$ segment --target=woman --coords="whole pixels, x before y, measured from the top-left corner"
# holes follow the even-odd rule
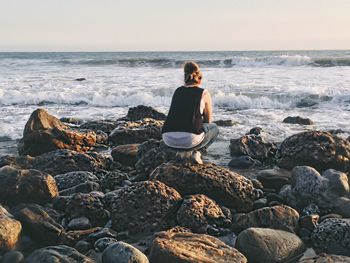
[[[185,85],[176,89],[173,96],[170,109],[162,130],[162,137],[165,144],[170,147],[179,150],[184,150],[192,153],[192,158],[199,163],[202,163],[200,151],[204,151],[213,141],[218,136],[219,132],[217,125],[212,122],[212,104],[211,97],[208,91],[199,87],[202,79],[202,74],[198,65],[194,62],[189,62],[184,65],[184,75]]]

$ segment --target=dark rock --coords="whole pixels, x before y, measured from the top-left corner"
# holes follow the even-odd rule
[[[261,165],[261,162],[252,158],[249,156],[238,156],[240,157],[235,157],[229,162],[228,166],[232,168],[243,169],[247,169],[252,167]]]
[[[19,141],[18,150],[20,155],[28,155],[35,156],[59,149],[68,149],[80,152],[85,152],[93,148],[96,142],[96,134],[91,132],[89,133],[81,133],[70,130],[58,119],[56,117],[52,116],[42,109],[37,109],[31,115],[26,125],[23,134],[23,138]]]
[[[300,227],[308,229],[309,231],[313,231],[315,229],[318,224],[319,219],[319,215],[305,215],[300,218],[300,222],[299,223]]]
[[[24,258],[23,254],[19,251],[8,251],[3,257],[1,261],[3,263],[21,263],[24,259]]]
[[[161,138],[161,129],[164,122],[152,119],[144,119],[140,121],[130,122],[123,122],[116,127],[109,135],[109,141],[114,145],[120,145],[140,143],[144,142],[151,139],[155,139],[160,140]]]
[[[96,196],[92,193],[84,194],[78,193],[71,196],[68,201],[65,207],[65,213],[68,219],[72,219],[82,217],[88,218],[92,226],[103,226],[108,221],[109,217],[109,211],[105,210],[103,204],[100,199],[100,198]]]
[[[177,191],[158,181],[147,181],[143,182],[138,182],[129,187],[124,188],[116,192],[111,205],[110,209],[112,216],[113,228],[117,231],[124,231],[128,230],[130,235],[141,234],[147,234],[166,229],[175,225],[175,215],[182,199],[180,195]]]
[[[187,196],[184,200],[177,214],[177,219],[178,223],[182,226],[190,229],[194,232],[199,233],[207,233],[208,227],[228,227],[231,223],[231,214],[229,210],[222,208],[214,201],[204,195],[198,194],[200,195],[195,195]]]
[[[83,230],[90,229],[92,227],[88,218],[84,217],[77,217],[79,218],[74,218],[71,220],[70,221],[67,226],[67,230]]]
[[[0,201],[9,204],[15,204],[23,202],[26,203],[30,202],[43,203],[51,200],[58,195],[58,190],[54,178],[50,175],[40,171],[34,170],[19,170],[10,166],[5,166],[0,169]]]
[[[78,185],[84,183],[89,182],[93,182],[98,183],[99,181],[98,177],[90,172],[84,171],[77,171],[75,172],[70,172],[65,174],[61,174],[57,175],[54,177],[59,191],[61,191]]]
[[[93,248],[92,244],[86,241],[82,240],[80,241],[78,241],[75,246],[75,249],[79,252],[83,254],[86,254],[89,250]]]
[[[36,204],[28,204],[26,205],[19,205],[12,210],[13,215],[20,221],[23,227],[25,233],[32,239],[38,243],[42,245],[54,245],[58,243],[61,237],[64,233],[63,227],[54,220],[44,209],[44,208]]]
[[[237,124],[238,124],[238,122],[231,120],[218,120],[213,122],[215,123],[219,126],[226,127],[231,127]]]
[[[94,261],[80,253],[75,249],[64,245],[59,245],[61,246],[51,246],[43,248],[36,250],[27,257],[25,261],[27,263],[39,263],[60,262],[69,262],[90,263],[94,263]]]
[[[237,139],[230,139],[230,152],[232,156],[239,156],[246,155],[254,159],[264,162],[271,161],[274,156],[276,152],[277,148],[275,144],[266,140],[264,136],[260,135],[253,134],[249,134]]]
[[[261,198],[257,200],[253,203],[253,210],[255,210],[269,206],[268,205],[268,203],[266,198]]]
[[[104,191],[110,190],[111,191],[115,190],[121,187],[124,181],[129,179],[129,177],[126,173],[119,171],[115,171],[113,172],[109,172],[103,175],[101,179],[101,186]]]
[[[350,257],[342,256],[338,255],[334,255],[322,253],[312,258],[303,259],[298,261],[300,263],[350,263]]]
[[[238,174],[221,167],[214,164],[208,163],[202,165],[194,164],[184,164],[166,163],[155,169],[151,176],[151,180],[158,180],[174,188],[183,195],[199,194],[203,194],[223,205],[230,208],[233,208],[239,211],[247,211],[251,210],[253,203],[258,197],[257,191],[250,180]]]
[[[280,205],[279,206],[267,207],[262,208],[251,212],[246,214],[242,214],[236,217],[233,223],[233,228],[239,231],[249,228],[253,227],[266,228],[278,229],[288,231],[293,233],[297,232],[299,217],[299,213],[291,207]]]
[[[70,117],[63,117],[59,119],[61,122],[69,124],[78,125],[82,124],[83,121],[79,119]]]
[[[339,214],[345,217],[346,218],[350,218],[350,198],[344,197],[340,197],[336,199],[335,198],[334,205],[334,209],[335,213]]]
[[[229,263],[247,263],[247,259],[238,251],[234,248],[227,245],[218,239],[209,235],[188,233],[188,232],[179,233],[161,232],[156,235],[152,245],[149,258],[152,263],[176,262],[181,263],[189,262],[198,263],[206,262]]]
[[[92,182],[85,182],[87,183],[82,183],[67,189],[61,191],[58,193],[62,196],[68,196],[77,193],[89,193],[93,191],[98,191],[100,190],[100,186],[98,183]]]
[[[117,242],[112,244],[107,247],[104,251],[102,255],[102,259],[103,263],[149,263],[148,259],[141,251],[134,247],[124,242],[120,241]]]
[[[283,123],[295,124],[306,125],[314,125],[313,121],[311,119],[307,118],[303,118],[299,116],[290,116],[286,118],[283,121]]]
[[[320,218],[319,223],[320,223],[326,220],[327,219],[331,218],[342,219],[343,217],[341,215],[337,214],[327,214],[325,215]]]
[[[91,233],[88,237],[88,241],[92,242],[90,243],[94,243],[98,240],[102,238],[108,238],[117,239],[117,234],[114,230],[107,228],[103,228],[93,233]]]
[[[76,78],[75,81],[80,81],[78,82],[84,81],[87,79],[85,78]]]
[[[291,172],[286,170],[280,169],[269,169],[267,170],[263,170],[258,173],[257,178],[262,184],[263,184],[264,188],[273,189],[278,192],[282,187],[283,185],[290,184],[290,178],[292,174]]]
[[[166,115],[158,111],[151,107],[142,105],[140,105],[136,107],[129,108],[127,115],[125,118],[126,119],[130,121],[134,121],[141,120],[145,118],[151,118],[155,120],[164,120],[166,119]]]
[[[139,144],[129,144],[127,145],[120,145],[112,149],[111,155],[112,155],[114,161],[116,161],[124,165],[130,166],[134,166],[137,160],[136,159],[137,151],[138,153]]]
[[[108,134],[112,131],[118,126],[118,122],[110,120],[100,120],[94,121],[96,120],[90,120],[92,121],[87,121],[80,125],[79,128],[79,129],[97,131],[102,131],[107,134]]]
[[[276,156],[278,166],[283,168],[290,169],[294,168],[296,166],[309,166],[313,167],[319,171],[323,171],[332,168],[341,171],[347,171],[349,167],[350,157],[350,142],[342,139],[327,132],[319,131],[307,131],[291,136],[284,140],[279,149]]]
[[[240,233],[237,238],[236,247],[239,251],[245,255],[250,263],[258,263],[262,262],[266,263],[287,262],[300,256],[300,258],[305,250],[305,246],[302,240],[296,235],[287,231],[264,228],[249,228]]]
[[[104,237],[99,239],[94,243],[94,247],[96,251],[102,252],[110,245],[114,243],[118,242],[118,240],[114,238],[108,237]]]
[[[314,247],[315,247],[324,252],[332,254],[337,254],[346,256],[350,256],[350,219],[345,219],[329,218],[320,223],[312,233],[312,240]]]
[[[0,253],[17,247],[22,229],[21,223],[13,218],[13,217],[5,208],[0,205]]]
[[[263,129],[260,127],[255,127],[251,129],[246,135],[262,135],[263,133]]]

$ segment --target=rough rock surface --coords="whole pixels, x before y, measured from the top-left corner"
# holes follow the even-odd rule
[[[93,182],[98,183],[99,181],[98,177],[90,172],[84,171],[77,171],[75,172],[71,172],[64,174],[56,175],[54,178],[56,182],[59,191],[61,191],[78,185],[84,183],[89,182]]]
[[[267,170],[263,170],[258,173],[257,178],[262,184],[264,188],[273,189],[277,191],[281,189],[283,185],[290,184],[290,179],[292,175],[290,171],[282,169],[269,169]]]
[[[177,221],[181,226],[186,227],[190,229],[194,232],[201,233],[207,233],[208,227],[228,227],[231,223],[231,215],[229,210],[224,208],[223,209],[214,201],[204,195],[198,194],[200,195],[195,195],[187,196],[184,200],[177,214]]]
[[[245,230],[238,235],[235,247],[242,253],[247,257],[249,263],[258,263],[262,262],[267,263],[279,263],[286,262],[300,255],[300,257],[305,250],[305,247],[303,242],[299,237],[294,234],[285,231],[265,228],[250,228]]]
[[[140,120],[146,118],[151,118],[155,120],[164,120],[166,119],[166,115],[158,111],[151,107],[142,105],[138,105],[138,106],[130,108],[129,109],[126,117],[124,118],[131,121],[135,121]]]
[[[249,156],[254,159],[264,162],[271,160],[274,156],[276,152],[277,148],[275,144],[266,140],[266,138],[262,135],[251,134],[247,134],[237,139],[230,139],[230,152],[232,156],[240,156],[245,155]]]
[[[312,125],[314,124],[312,120],[308,118],[303,118],[299,116],[290,116],[286,117],[283,121],[283,123],[295,124],[306,125]]]
[[[149,258],[152,263],[165,263],[163,262],[172,263],[246,263],[247,259],[239,252],[236,249],[229,246],[212,236],[201,234],[195,234],[186,232],[182,233],[160,232],[157,235],[152,244]]]
[[[35,156],[58,149],[68,149],[80,152],[85,152],[93,148],[96,142],[96,134],[92,132],[86,133],[81,133],[70,130],[60,120],[53,116],[43,109],[37,109],[31,115],[26,125],[23,134],[23,138],[19,141],[18,150],[20,155],[28,155]]]
[[[8,212],[5,208],[0,205],[0,253],[7,250],[13,249],[17,246],[22,229],[21,223],[13,218],[14,217],[10,214]]]
[[[72,262],[73,263],[77,262],[82,263],[92,263],[96,262],[80,253],[75,249],[64,245],[59,245],[61,246],[52,246],[46,247],[36,250],[28,256],[25,260],[26,263],[52,263],[57,262],[68,263]]]
[[[172,227],[175,223],[176,213],[182,199],[180,195],[177,191],[158,181],[146,181],[136,183],[129,187],[124,188],[116,192],[110,207],[113,228],[117,231],[124,231],[128,230],[131,235],[152,233]]]
[[[55,180],[51,175],[35,170],[19,170],[10,166],[5,166],[0,169],[0,202],[11,204],[16,204],[22,202],[28,203],[29,202],[43,203],[51,200],[58,195],[58,192]]]
[[[288,231],[293,233],[297,232],[299,217],[299,213],[292,208],[284,205],[277,205],[279,206],[266,207],[252,211],[252,212],[238,216],[236,220],[233,223],[234,228],[240,231],[249,228],[254,227],[265,228],[278,229]]]
[[[319,171],[323,171],[330,168],[342,171],[346,171],[349,169],[350,147],[350,142],[342,139],[327,132],[321,131],[307,131],[286,138],[280,146],[276,156],[278,166],[283,168],[290,169],[294,168],[296,166],[309,166],[313,167]]]
[[[114,145],[123,145],[128,144],[141,143],[146,141],[150,139],[154,139],[161,140],[161,129],[164,122],[162,121],[147,118],[142,120],[133,122],[128,121],[120,123],[109,135],[109,141]]]
[[[105,263],[149,263],[148,259],[141,251],[134,247],[124,242],[120,241],[114,243],[110,245],[103,251],[102,258],[102,262]]]
[[[304,259],[297,261],[300,263],[350,263],[350,257],[328,254],[322,253],[312,258]]]
[[[100,182],[101,186],[104,191],[112,191],[117,189],[121,187],[126,180],[129,180],[129,176],[125,173],[120,171],[114,171],[112,172],[108,172],[103,175],[100,180]]]
[[[329,218],[321,222],[316,228],[313,232],[311,237],[314,246],[319,249],[326,253],[342,255],[346,256],[350,256],[350,219]]]
[[[124,165],[130,166],[134,166],[137,160],[136,159],[137,152],[139,147],[139,144],[128,144],[126,145],[120,145],[112,149],[111,155],[112,155],[114,161],[118,162]]]
[[[98,121],[93,120],[92,121],[88,121],[79,126],[79,129],[84,129],[89,130],[100,131],[98,130],[105,132],[103,133],[109,134],[112,130],[116,128],[118,124],[118,122],[110,120],[96,120]]]
[[[208,163],[202,165],[194,164],[185,164],[165,163],[155,169],[151,176],[151,180],[158,180],[174,188],[183,195],[199,194],[203,194],[223,205],[227,207],[236,209],[239,211],[250,211],[254,201],[257,197],[258,193],[250,180],[238,174],[221,167],[214,164]]]

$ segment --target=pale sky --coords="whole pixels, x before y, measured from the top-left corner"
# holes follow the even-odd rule
[[[350,49],[350,0],[161,0],[0,0],[0,51],[159,51],[244,50],[280,50],[303,49]]]

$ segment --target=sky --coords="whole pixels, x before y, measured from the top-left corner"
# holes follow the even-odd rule
[[[350,0],[185,0],[0,0],[0,51],[184,51],[247,50],[287,50],[350,49]]]

